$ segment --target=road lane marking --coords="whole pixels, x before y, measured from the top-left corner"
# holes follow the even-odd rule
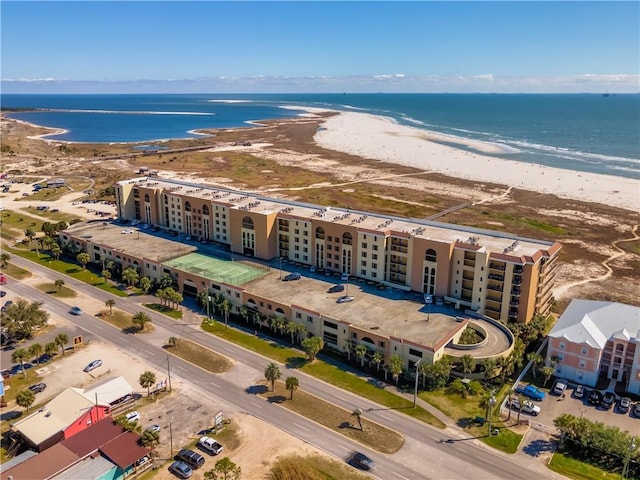
[[[262,410],[263,406],[258,404],[254,402],[249,402],[253,405],[258,408],[261,408]]]
[[[305,431],[309,432],[311,431],[307,428],[298,424],[298,423],[293,422],[293,426],[294,425]]]
[[[337,445],[338,447],[350,452],[352,449],[342,446],[344,445],[338,444]]]
[[[396,472],[391,472],[395,475],[401,478],[406,480],[410,480],[410,479]]]

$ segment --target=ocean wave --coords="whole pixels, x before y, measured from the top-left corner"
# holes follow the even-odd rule
[[[234,100],[231,99],[227,100],[222,100],[218,99],[220,100],[207,100],[207,102],[212,103],[224,103],[228,104],[247,103],[252,103],[252,100],[238,100],[240,99]]]
[[[184,115],[207,116],[213,116],[217,114],[208,112],[192,112],[170,111],[134,111],[112,110],[75,109],[47,109],[41,111],[50,112],[82,113],[112,114],[133,114],[156,115]]]
[[[600,163],[611,163],[609,162],[623,163],[640,164],[640,159],[614,156],[574,150],[564,147],[558,147],[515,140],[510,140],[508,144],[513,144],[517,145],[524,150],[533,153],[539,151],[573,160],[596,160]]]

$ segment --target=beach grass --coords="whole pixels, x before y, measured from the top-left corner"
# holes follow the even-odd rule
[[[200,345],[180,337],[175,345],[166,345],[163,347],[166,352],[179,357],[212,373],[223,373],[229,370],[233,367],[233,362],[226,357]]]

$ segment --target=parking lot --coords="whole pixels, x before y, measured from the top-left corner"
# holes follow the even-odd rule
[[[589,404],[588,399],[589,394],[593,389],[589,387],[585,387],[585,392],[582,398],[575,398],[574,392],[576,384],[569,384],[564,398],[556,394],[549,392],[542,401],[533,403],[539,406],[541,410],[539,415],[534,417],[523,413],[521,418],[530,418],[535,421],[549,426],[553,426],[553,420],[560,415],[566,413],[587,418],[592,421],[597,422],[601,422],[610,426],[617,426],[623,431],[627,431],[632,435],[640,435],[640,418],[633,415],[633,404],[627,413],[620,412],[617,406],[620,396],[617,395],[616,403],[611,409],[607,409],[601,406],[596,406]],[[548,383],[552,387],[553,383]]]

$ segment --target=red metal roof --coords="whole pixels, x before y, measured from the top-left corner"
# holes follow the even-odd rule
[[[3,478],[13,478],[13,480],[26,480],[41,479],[45,480],[54,476],[62,472],[80,460],[80,457],[60,443],[58,443],[39,454],[19,464],[3,473]]]
[[[126,432],[99,448],[101,453],[110,460],[121,468],[124,469],[131,465],[144,456],[149,454],[151,450],[147,448],[140,446],[138,442],[140,437],[136,434],[131,432]]]

